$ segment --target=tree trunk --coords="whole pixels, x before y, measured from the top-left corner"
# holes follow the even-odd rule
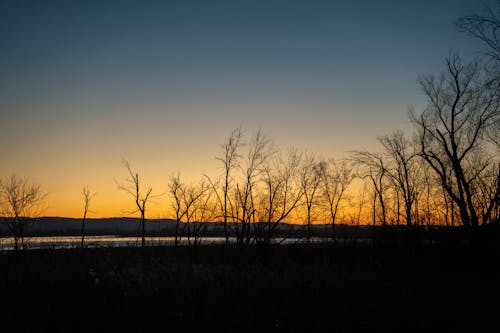
[[[85,231],[85,226],[86,218],[85,215],[82,221],[81,238],[81,245],[82,249],[84,247]]]
[[[142,214],[141,219],[141,236],[142,238],[141,243],[141,247],[144,248],[145,246],[145,233],[146,235],[145,228],[145,219],[144,214]]]

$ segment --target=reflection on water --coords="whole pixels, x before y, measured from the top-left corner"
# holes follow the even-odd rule
[[[73,248],[81,246],[81,236],[51,236],[49,237],[25,237],[25,242],[28,249],[55,248]],[[110,235],[104,236],[85,236],[85,247],[108,247],[131,246],[139,246],[142,238],[136,237],[125,237]],[[146,246],[173,245],[175,241],[175,237],[146,237]],[[0,250],[12,250],[14,247],[14,237],[5,237],[0,239]],[[225,242],[225,238],[221,237],[207,237],[196,240],[200,244],[221,244]],[[179,245],[188,245],[188,238],[182,238]],[[190,239],[191,243],[192,243],[194,239]]]
[[[81,236],[51,236],[49,237],[25,237],[25,244],[27,249],[42,249],[75,248],[81,246]],[[85,247],[109,247],[132,246],[140,246],[141,241],[141,237],[126,237],[111,235],[104,236],[85,236]],[[146,237],[146,246],[174,245],[175,241],[175,237]],[[221,244],[225,243],[225,237],[199,237],[196,242],[201,245]],[[14,237],[0,237],[0,250],[14,250]],[[306,239],[298,238],[274,238],[271,243],[282,244],[289,244],[306,242]],[[179,245],[187,245],[194,242],[194,237],[188,241],[187,236],[180,239]],[[236,238],[230,236],[229,243],[236,243]],[[322,237],[312,240],[313,242],[326,241]]]

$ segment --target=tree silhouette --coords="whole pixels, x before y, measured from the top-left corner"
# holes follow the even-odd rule
[[[40,205],[45,196],[38,185],[30,183],[27,179],[18,177],[15,173],[0,182],[0,213],[14,237],[14,250],[19,250],[20,245],[24,248],[26,247],[25,238],[25,229],[29,220],[39,215]]]
[[[205,194],[209,193],[213,187],[203,181],[200,182],[199,186],[193,185],[187,185],[182,182],[179,174],[170,177],[169,186],[168,184],[170,196],[173,200],[172,207],[175,213],[176,224],[174,244],[177,246],[181,239],[181,233],[180,226],[184,218],[185,225],[187,229],[188,244],[190,245],[191,231],[190,221],[202,210],[208,208],[208,203],[202,200]],[[210,201],[211,195],[206,199]]]
[[[486,67],[492,76],[490,82],[496,85],[498,90],[498,86],[500,83],[500,38],[499,34],[500,30],[500,1],[497,0],[497,9],[487,8],[483,14],[475,14],[463,16],[456,21],[456,25],[460,31],[465,32],[483,42],[486,47],[487,66]]]
[[[390,163],[387,167],[387,173],[392,181],[396,189],[396,193],[401,193],[403,200],[405,213],[405,217],[407,226],[412,226],[412,221],[413,205],[417,199],[418,191],[419,174],[418,165],[416,161],[417,156],[409,140],[405,137],[403,132],[399,130],[385,136],[379,137],[379,140],[385,149]],[[396,199],[399,207],[399,194]],[[398,210],[398,222],[399,220],[399,208]]]
[[[254,136],[250,142],[244,164],[239,167],[243,175],[242,183],[236,185],[236,200],[235,205],[237,209],[235,211],[236,214],[235,219],[240,222],[238,227],[236,224],[235,229],[237,236],[237,242],[240,244],[250,243],[251,236],[250,223],[255,222],[256,212],[256,204],[255,199],[257,187],[258,177],[261,176],[266,162],[274,152],[271,141],[260,129]]]
[[[340,205],[341,202],[344,198],[345,193],[349,185],[352,181],[354,177],[352,170],[346,162],[342,162],[338,164],[332,159],[325,161],[321,161],[318,165],[318,170],[321,181],[322,191],[323,196],[327,203],[331,220],[332,238],[334,244],[336,241],[336,220]]]
[[[217,158],[223,166],[224,171],[223,180],[223,198],[221,203],[222,205],[222,214],[224,226],[224,234],[226,241],[226,245],[229,241],[228,230],[227,228],[228,218],[231,217],[228,211],[228,202],[230,198],[229,194],[232,175],[232,171],[238,166],[240,156],[238,151],[242,143],[243,131],[241,127],[234,129],[226,142],[222,147],[223,149],[223,155]]]
[[[315,207],[319,204],[319,200],[318,195],[320,191],[321,180],[319,172],[318,163],[315,157],[306,155],[299,174],[300,180],[300,184],[304,197],[304,201],[306,209],[306,215],[305,219],[307,227],[307,240],[309,244],[311,240],[311,231],[313,219],[313,211]]]
[[[146,215],[146,209],[147,203],[150,197],[153,189],[149,187],[144,194],[141,190],[141,185],[138,172],[133,172],[128,161],[124,160],[123,159],[122,163],[127,170],[129,177],[124,181],[127,183],[120,183],[115,180],[116,183],[119,189],[127,193],[132,197],[137,208],[131,213],[140,212],[140,225],[139,225],[141,240],[141,247],[145,247],[146,227],[145,229]]]
[[[91,193],[90,189],[88,187],[84,187],[82,193],[84,202],[83,215],[82,219],[81,240],[81,247],[84,247],[85,231],[85,227],[86,223],[87,215],[89,211],[90,202],[94,197],[97,193]]]
[[[269,163],[263,168],[262,179],[263,186],[260,198],[260,207],[259,222],[264,222],[264,230],[260,230],[260,241],[265,244],[269,244],[278,225],[286,219],[296,209],[300,202],[304,193],[300,185],[299,175],[301,164],[301,155],[296,150],[290,149],[284,158],[278,155]]]
[[[353,154],[352,160],[358,167],[357,176],[363,179],[368,179],[373,186],[373,212],[372,217],[373,225],[376,224],[377,217],[376,206],[378,201],[381,211],[381,222],[382,226],[387,226],[386,200],[387,176],[387,168],[385,160],[380,154],[374,153],[367,151],[358,151]]]
[[[420,84],[427,98],[428,102],[426,109],[419,115],[411,110],[410,118],[416,128],[418,137],[418,154],[424,159],[439,178],[442,186],[456,205],[459,211],[462,224],[467,227],[476,227],[481,224],[485,224],[490,220],[492,207],[498,202],[498,191],[493,191],[486,209],[481,211],[477,205],[478,199],[478,184],[490,168],[498,169],[494,157],[488,149],[485,140],[488,129],[498,123],[500,115],[499,111],[500,91],[484,82],[484,77],[476,64],[464,64],[461,58],[457,54],[449,56],[446,60],[446,70],[440,77],[428,76],[421,79]]]

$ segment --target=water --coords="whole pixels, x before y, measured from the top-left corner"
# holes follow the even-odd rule
[[[49,249],[76,248],[81,246],[81,236],[51,236],[49,237],[24,237],[25,245],[27,249]],[[125,237],[114,235],[107,235],[103,236],[85,236],[85,247],[110,247],[141,246],[141,238],[137,237]],[[146,237],[146,246],[154,246],[175,245],[175,237]],[[225,237],[199,237],[196,242],[201,245],[216,245],[225,243]],[[291,244],[308,242],[306,238],[273,238],[271,242],[277,244]],[[14,249],[14,237],[0,237],[0,250],[6,251]],[[187,237],[181,237],[179,244],[180,246],[188,245],[188,241]],[[314,238],[312,242],[324,242],[325,238]],[[236,237],[229,237],[229,243],[236,243]],[[191,244],[193,244],[194,238],[191,238]]]
[[[50,249],[61,248],[75,248],[81,246],[81,236],[50,236],[48,237],[25,237],[26,248],[31,249],[42,249],[46,248]],[[124,237],[112,235],[106,235],[104,236],[86,236],[84,243],[86,247],[113,247],[136,246],[141,246],[141,238],[135,237]],[[174,245],[175,241],[175,237],[146,237],[146,246]],[[4,237],[0,239],[0,250],[14,250],[14,237]],[[225,242],[225,238],[221,237],[205,237],[200,239],[199,238],[199,243],[204,245],[213,244],[221,244]],[[182,238],[179,244],[184,245],[188,244],[187,238]],[[192,244],[194,239],[190,239]]]

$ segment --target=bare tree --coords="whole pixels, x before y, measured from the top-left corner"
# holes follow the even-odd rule
[[[0,181],[0,215],[5,220],[6,224],[14,238],[14,249],[19,251],[20,245],[26,248],[25,237],[25,229],[29,220],[37,216],[40,212],[40,205],[46,195],[42,192],[39,186],[31,183],[26,178],[21,178],[14,174]]]
[[[193,226],[192,234],[193,238],[193,245],[197,245],[201,243],[201,237],[202,233],[206,230],[207,224],[214,221],[216,217],[217,203],[213,200],[212,200],[215,193],[214,188],[210,183],[206,183],[202,181],[198,186],[198,191],[201,192],[201,195],[194,205],[193,213],[192,215],[195,222]]]
[[[500,83],[500,36],[498,35],[500,31],[500,1],[497,1],[497,9],[487,8],[483,14],[475,14],[463,16],[457,20],[456,25],[460,31],[465,32],[478,39],[486,46],[487,68],[492,76],[491,82],[496,84],[497,88]]]
[[[418,184],[420,176],[416,159],[417,155],[412,146],[410,141],[405,137],[403,132],[399,130],[389,135],[378,137],[385,150],[390,163],[387,169],[387,173],[395,186],[395,190],[396,194],[401,193],[404,205],[406,224],[408,226],[412,226],[412,221],[413,205],[417,198],[418,190]],[[399,195],[397,195],[398,213],[398,222],[399,220]]]
[[[168,184],[170,196],[173,198],[172,207],[175,212],[175,217],[176,223],[174,244],[177,245],[179,241],[179,230],[180,224],[182,219],[186,213],[186,211],[183,207],[183,203],[182,200],[184,191],[184,185],[181,181],[179,173],[175,176],[171,176]]]
[[[242,143],[243,131],[241,127],[234,129],[226,142],[222,147],[223,149],[223,155],[217,158],[223,166],[224,171],[223,180],[223,199],[221,204],[224,227],[224,234],[226,241],[227,245],[229,241],[227,226],[228,218],[231,217],[228,213],[228,207],[229,193],[232,176],[232,172],[238,165],[238,161],[240,157],[238,151]]]
[[[476,205],[481,217],[482,217],[481,224],[485,225],[491,222],[499,222],[500,220],[499,212],[500,200],[500,164],[491,164],[484,172],[483,176],[478,178],[477,184],[475,190],[477,193],[477,200]]]
[[[410,112],[410,118],[418,133],[419,155],[424,159],[439,178],[442,186],[456,205],[459,212],[462,224],[466,227],[476,227],[480,225],[481,215],[476,204],[478,199],[478,183],[495,159],[486,145],[485,136],[489,127],[498,122],[499,112],[500,91],[484,83],[484,78],[476,64],[464,65],[461,58],[457,55],[452,55],[446,59],[446,70],[439,78],[428,76],[421,79],[420,84],[428,100],[428,104],[426,108],[420,115]],[[484,224],[490,219],[489,213],[491,209],[487,208],[482,218]],[[499,197],[494,195],[489,198],[489,206],[494,206]]]
[[[140,214],[140,225],[139,225],[141,240],[141,247],[145,247],[146,227],[145,229],[146,215],[146,209],[147,203],[150,198],[152,192],[152,188],[150,187],[144,192],[141,191],[141,185],[138,172],[133,172],[127,160],[123,160],[122,163],[127,170],[129,175],[124,184],[115,181],[119,189],[129,194],[134,200],[136,208],[132,213],[139,212]]]
[[[179,174],[176,175],[170,177],[169,186],[169,191],[170,195],[173,200],[172,207],[175,213],[176,224],[174,244],[177,246],[182,238],[181,233],[185,230],[180,230],[180,227],[184,219],[184,227],[186,227],[187,231],[188,244],[190,245],[191,237],[191,228],[190,223],[196,214],[196,212],[199,208],[198,203],[203,197],[212,187],[203,181],[201,181],[199,186],[191,185],[187,185],[182,182]]]
[[[352,181],[354,177],[352,170],[345,161],[339,164],[338,164],[332,159],[325,161],[321,161],[318,165],[318,171],[321,179],[322,193],[328,205],[331,220],[332,232],[332,240],[334,244],[336,241],[336,219],[341,202],[344,198],[345,193],[349,185]]]
[[[358,165],[358,177],[365,179],[369,179],[371,184],[373,185],[373,225],[376,225],[376,204],[378,200],[381,211],[381,222],[382,226],[387,226],[386,199],[387,176],[388,178],[386,163],[382,155],[365,151],[357,151],[352,158],[352,161]]]
[[[191,238],[192,234],[191,225],[193,220],[202,209],[204,204],[203,199],[206,193],[209,191],[210,187],[202,180],[198,185],[192,185],[185,187],[182,196],[183,205],[185,209],[185,219],[187,231],[187,235],[188,245],[191,246]],[[196,242],[196,235],[195,240]]]
[[[352,202],[351,207],[353,208],[351,211],[351,216],[350,220],[352,225],[359,225],[361,221],[362,214],[364,205],[365,205],[365,198],[367,189],[366,188],[366,183],[363,183],[363,185],[357,194],[357,198]]]
[[[262,243],[269,244],[278,225],[288,217],[297,207],[304,193],[301,187],[299,175],[301,164],[301,155],[296,150],[290,149],[285,158],[278,156],[271,161],[263,170],[263,189],[261,197],[261,212],[259,222],[265,222],[265,227],[264,232],[260,234]]]
[[[485,56],[486,58],[485,70],[489,78],[485,83],[493,89],[500,90],[500,38],[498,34],[500,30],[500,1],[497,0],[496,5],[488,8],[482,13],[463,16],[457,20],[456,24],[459,30],[467,33],[473,37],[480,40],[486,48]],[[498,214],[494,214],[498,211],[498,194],[496,194],[496,203],[489,205],[487,198],[495,198],[495,193],[498,189],[493,176],[493,178],[489,184],[480,180],[479,189],[482,195],[483,199],[480,205],[484,212],[483,216],[491,218],[493,220],[498,219]],[[488,138],[496,146],[497,154],[500,150],[500,119],[496,119],[490,127],[486,129]],[[499,174],[500,165],[497,167],[493,166],[491,171],[486,171],[489,175]],[[485,197],[486,192],[490,194]]]
[[[249,243],[251,238],[250,229],[250,223],[255,222],[255,189],[258,178],[261,174],[266,161],[274,152],[272,146],[272,142],[260,129],[254,136],[250,143],[244,164],[239,167],[243,175],[242,184],[237,184],[236,191],[236,201],[235,205],[239,208],[235,212],[236,216],[234,216],[235,220],[239,221],[240,229],[236,226],[237,242],[240,244]]]
[[[306,214],[307,236],[308,244],[311,240],[311,231],[313,219],[313,212],[314,208],[318,203],[318,196],[320,188],[321,183],[321,179],[318,168],[318,163],[314,156],[305,156],[300,172],[300,184],[304,197],[305,206],[306,210]]]
[[[94,197],[97,193],[91,193],[90,189],[88,187],[84,187],[82,193],[84,202],[83,215],[82,219],[81,240],[81,245],[82,249],[84,247],[85,231],[85,230],[87,215],[89,211],[90,202]]]
[[[414,216],[413,221],[415,226],[432,225],[447,225],[454,219],[453,210],[453,203],[449,198],[448,194],[444,191],[440,185],[440,182],[435,173],[428,165],[427,162],[418,156],[414,161],[418,163],[419,173],[419,181],[417,198],[414,203]]]

